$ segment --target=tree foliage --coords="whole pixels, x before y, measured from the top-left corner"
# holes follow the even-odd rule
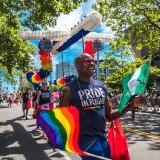
[[[133,71],[140,66],[145,63],[146,59],[136,59],[135,62],[130,62],[128,58],[130,58],[130,50],[133,44],[136,44],[138,50],[142,50],[143,47],[147,48],[151,56],[155,58],[159,56],[160,38],[160,2],[157,0],[140,0],[142,1],[136,0],[129,1],[123,0],[97,0],[97,4],[94,4],[93,7],[102,14],[103,20],[107,27],[111,27],[111,28],[114,33],[115,37],[115,41],[111,45],[111,51],[106,53],[106,57],[101,67],[104,68],[108,68],[114,73],[109,76],[105,82],[108,87],[112,90],[122,90],[120,82],[121,79]],[[151,67],[149,81],[153,81],[153,79],[160,78],[160,69],[155,67]]]
[[[36,53],[35,47],[27,41],[23,40],[18,37],[18,31],[27,29],[36,30],[42,28],[47,28],[47,26],[54,26],[56,23],[56,18],[62,13],[66,14],[70,12],[79,6],[81,2],[85,1],[87,0],[61,0],[63,1],[55,0],[42,0],[44,1],[38,0],[1,0],[0,3],[0,40],[0,66],[5,72],[8,80],[14,82],[13,75],[21,72],[25,72],[33,66],[33,58]]]
[[[7,79],[12,81],[14,79],[14,75],[15,75],[21,72],[19,71],[25,72],[27,71],[29,67],[33,65],[33,57],[36,53],[35,47],[27,41],[25,41],[19,38],[18,35],[18,31],[20,27],[19,24],[19,20],[14,13],[9,13],[11,14],[4,14],[0,16],[0,45],[0,66],[4,71],[6,74]]]
[[[128,62],[125,66],[117,68],[117,70],[106,79],[105,83],[111,92],[112,91],[123,91],[121,83],[121,79],[128,75],[134,71],[146,62],[149,59],[142,59],[138,58],[134,61],[130,62]],[[150,82],[148,86],[149,88],[151,84],[152,86],[152,82],[156,79],[160,79],[160,69],[159,69],[155,67],[152,67],[150,68],[149,81]]]
[[[144,47],[150,48],[149,49],[151,54],[152,53],[156,53],[159,51],[160,43],[160,1],[156,0],[140,0],[142,1],[136,0],[106,0],[97,0],[97,4],[94,5],[94,8],[102,14],[103,20],[107,26],[111,27],[112,31],[116,32],[115,33],[115,39],[117,42],[117,47],[122,40],[128,43],[128,45],[131,45],[135,43],[137,44],[137,48],[140,50]]]
[[[32,89],[33,88],[33,84],[29,82],[25,83],[24,82],[21,86],[20,84],[19,90],[21,93],[26,91],[27,88]]]
[[[124,41],[121,41],[117,47],[117,42],[112,42],[110,45],[110,50],[105,52],[106,57],[105,58],[103,62],[102,63],[101,68],[103,69],[107,68],[112,72],[114,72],[121,68],[127,64],[131,61],[131,56],[133,56],[133,55],[130,50],[130,47],[126,44],[122,42]]]
[[[48,26],[53,26],[57,23],[56,22],[57,17],[59,17],[61,13],[67,14],[71,12],[72,10],[77,8],[82,2],[86,2],[88,0],[60,0],[62,1],[56,0],[12,0],[1,0],[0,3],[2,13],[8,14],[9,13],[13,10],[16,14],[16,16],[22,17],[22,21],[24,26],[29,28],[33,30],[41,28],[38,25],[42,26],[42,28],[46,28]]]
[[[52,84],[52,86],[50,88],[51,91],[54,92],[60,92],[64,89],[62,88],[65,88],[65,85],[61,86],[56,85]]]

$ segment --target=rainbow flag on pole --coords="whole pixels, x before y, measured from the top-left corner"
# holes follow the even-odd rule
[[[50,139],[52,143],[53,147],[72,153],[88,156],[88,154],[84,152],[80,149],[78,144],[79,130],[79,112],[77,108],[75,107],[64,107],[60,108],[56,108],[56,109],[39,114],[37,119],[37,123],[44,131]]]

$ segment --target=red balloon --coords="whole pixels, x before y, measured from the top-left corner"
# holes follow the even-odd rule
[[[42,81],[42,79],[37,73],[33,75],[34,79],[38,82]]]
[[[41,50],[39,50],[39,54],[45,57],[48,57],[46,56],[51,55],[47,52],[45,52]]]
[[[95,56],[93,55],[97,52],[94,50],[93,51],[92,45],[92,41],[85,41],[85,44],[84,53],[88,53],[89,54],[93,57]]]

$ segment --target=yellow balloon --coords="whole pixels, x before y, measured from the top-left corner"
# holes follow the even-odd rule
[[[45,64],[47,65],[42,65],[42,69],[47,70],[51,69],[50,68],[50,63]]]

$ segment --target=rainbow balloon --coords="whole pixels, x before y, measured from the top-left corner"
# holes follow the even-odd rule
[[[26,77],[28,81],[35,85],[35,84],[39,84],[41,82],[51,74],[52,68],[52,62],[51,57],[52,59],[52,54],[50,53],[52,49],[53,46],[50,40],[48,39],[42,38],[44,39],[40,40],[39,47],[39,51],[40,57],[42,68],[37,72],[31,71],[27,72]]]
[[[79,77],[77,76],[79,75],[74,76],[76,75],[72,75],[68,76],[64,76],[59,78],[60,79],[54,80],[54,84],[60,86],[62,86],[69,83],[71,81]]]

